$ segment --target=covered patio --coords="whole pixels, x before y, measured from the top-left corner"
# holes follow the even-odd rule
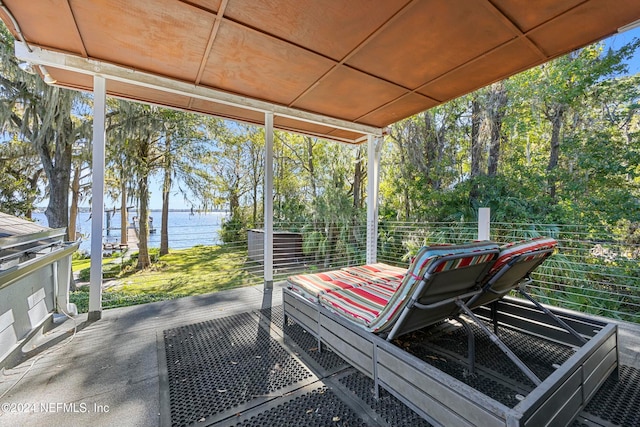
[[[23,2],[6,0],[0,3],[0,16],[16,38],[16,57],[33,65],[47,83],[94,93],[92,253],[102,250],[106,95],[231,119],[265,127],[265,169],[264,194],[273,194],[273,130],[279,129],[351,144],[368,143],[367,263],[376,262],[378,214],[377,182],[380,148],[388,125],[638,24],[640,17],[640,3],[634,1],[582,0],[532,2],[407,0],[368,2],[276,1],[268,5],[245,0],[223,0],[214,2],[153,0]],[[273,209],[271,197],[265,197],[264,285],[132,308],[101,310],[101,261],[93,258],[89,315],[76,318],[76,334],[71,319],[33,342],[33,357],[4,373],[0,402],[30,403],[0,412],[0,419],[32,424],[225,425],[302,424],[305,420],[322,425],[418,425],[417,415],[390,395],[384,396],[389,407],[372,398],[366,378],[339,360],[318,360],[303,331],[285,325],[279,316],[282,283],[273,283]],[[264,369],[263,375],[250,380],[240,399],[230,387],[199,377],[209,369],[190,359],[189,376],[172,376],[175,366],[187,362],[186,355],[172,356],[172,345],[207,336],[218,328],[229,328],[229,323],[248,329],[238,334],[251,339],[236,345],[257,351],[251,369]],[[635,325],[621,324],[618,335],[622,378],[600,392],[621,398],[619,386],[636,390],[630,401],[637,402],[639,331]],[[620,413],[614,401],[610,409],[588,409],[580,414],[576,425],[637,425],[637,418],[607,418],[607,413]],[[190,397],[176,395],[173,380],[190,384],[202,395],[222,397],[201,412],[192,412]],[[281,353],[301,379],[274,387],[287,369],[276,356],[266,365],[261,358]],[[234,352],[222,354],[199,348],[221,358],[230,372],[242,363]],[[302,420],[286,418],[300,412],[308,416]],[[350,376],[354,390],[341,380]],[[610,401],[604,395],[592,402]],[[440,354],[426,357],[438,361]]]
[[[47,83],[73,89],[94,92],[92,219],[92,253],[102,250],[101,231],[104,217],[105,105],[107,95],[265,126],[264,195],[273,194],[273,129],[279,129],[351,144],[368,143],[367,236],[367,263],[376,262],[379,156],[387,125],[607,37],[639,25],[640,5],[636,1],[574,0],[537,2],[408,0],[365,2],[278,1],[265,6],[249,0],[226,0],[210,2],[180,0],[24,2],[13,0],[1,2],[0,16],[16,38],[15,57],[33,66]],[[267,288],[273,283],[273,198],[264,197],[264,281]],[[100,293],[101,262],[94,258],[92,266],[90,317],[99,320],[102,311]]]
[[[37,349],[26,353],[24,362],[5,371],[0,386],[1,402],[6,405],[0,415],[1,423],[8,425],[181,426],[346,425],[415,426],[429,424],[396,398],[383,391],[378,401],[373,398],[373,382],[326,349],[319,353],[314,338],[291,322],[286,328],[287,338],[283,340],[281,297],[282,283],[277,283],[271,291],[258,286],[132,307],[106,310],[100,322],[87,322],[85,314],[65,322],[49,333],[36,339]],[[577,426],[638,426],[636,407],[640,402],[638,383],[640,379],[640,327],[623,322],[619,325],[620,381],[612,375],[573,424]],[[438,352],[429,354],[424,360],[436,364],[448,360],[441,342]],[[213,339],[221,328],[227,328],[226,348]],[[17,387],[9,389],[21,377]],[[189,356],[188,349],[196,351]]]

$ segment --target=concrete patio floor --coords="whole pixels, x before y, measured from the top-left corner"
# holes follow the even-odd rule
[[[156,426],[160,424],[158,355],[156,334],[161,334],[165,329],[222,317],[281,303],[281,285],[274,285],[274,291],[264,293],[262,286],[241,288],[205,295],[103,311],[102,319],[93,323],[86,323],[86,313],[75,318],[79,329],[72,341],[65,344],[73,329],[73,322],[68,320],[38,340],[54,344],[15,367],[4,371],[0,377],[0,396],[21,379],[0,401],[0,425],[43,426],[114,426]]]
[[[3,371],[0,377],[0,425],[46,426],[159,426],[167,424],[167,408],[161,408],[161,374],[158,343],[166,330],[205,321],[281,305],[283,283],[277,283],[272,291],[264,291],[262,286],[240,288],[211,294],[124,308],[105,310],[100,321],[87,323],[85,314],[74,319],[78,329],[70,342],[75,322],[67,320],[36,340],[27,349],[35,348],[19,365]],[[620,363],[640,369],[640,325],[621,323],[619,335]],[[372,422],[364,416],[364,424]]]

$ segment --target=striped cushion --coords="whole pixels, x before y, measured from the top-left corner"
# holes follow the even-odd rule
[[[467,267],[481,263],[487,262],[495,258],[495,254],[486,254],[482,255],[471,255],[467,257],[459,258],[450,260],[439,264],[434,268],[432,270],[433,273],[437,273],[446,271],[454,269],[463,268]]]
[[[376,263],[360,266],[355,266],[343,268],[342,270],[371,282],[382,283],[399,283],[403,278],[407,271],[407,269],[393,266],[382,263]]]
[[[392,327],[413,293],[427,273],[442,272],[448,270],[477,264],[491,260],[495,256],[494,254],[478,256],[472,254],[475,252],[499,248],[496,243],[489,241],[480,241],[462,245],[424,247],[420,249],[409,267],[408,271],[399,288],[390,299],[387,305],[369,325],[370,332],[382,332]],[[470,256],[438,264],[439,259],[448,255],[460,254],[469,252]]]
[[[328,292],[319,296],[320,303],[333,311],[362,325],[367,326],[377,317],[379,313],[387,304],[399,284],[399,280],[395,283],[369,283],[359,287]]]
[[[319,302],[327,308],[349,319],[373,332],[381,332],[393,326],[397,318],[424,276],[429,273],[446,271],[451,269],[474,265],[491,259],[496,255],[473,255],[474,252],[489,249],[497,249],[497,245],[492,242],[478,242],[465,245],[422,247],[412,262],[408,271],[401,280],[396,278],[388,282],[380,281],[373,283],[366,283],[356,287],[329,290],[319,295]],[[444,256],[469,252],[469,256],[447,262],[437,263]]]
[[[366,280],[343,271],[336,270],[322,273],[296,275],[288,277],[288,288],[313,302],[317,302],[318,296],[332,290],[343,289],[347,289],[358,286],[361,286],[368,283]]]
[[[558,242],[554,238],[541,237],[514,242],[501,246],[498,258],[488,273],[488,277],[492,276],[517,256],[521,255],[528,252],[533,252],[546,249],[552,249],[556,247]],[[536,256],[527,257],[528,260]]]

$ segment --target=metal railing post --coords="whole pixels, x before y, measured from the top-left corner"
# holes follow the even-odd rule
[[[478,240],[490,240],[490,208],[485,207],[483,208],[479,208],[478,213]]]

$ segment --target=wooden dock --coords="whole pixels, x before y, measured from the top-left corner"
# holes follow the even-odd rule
[[[138,250],[138,235],[136,230],[133,226],[129,226],[127,229],[127,241],[128,249],[129,251]]]
[[[137,231],[133,225],[131,225],[126,229],[127,234],[127,238],[126,243],[110,242],[112,243],[103,243],[103,253],[110,253],[114,251],[126,251],[130,253],[138,250],[138,246],[139,242],[138,235]]]

